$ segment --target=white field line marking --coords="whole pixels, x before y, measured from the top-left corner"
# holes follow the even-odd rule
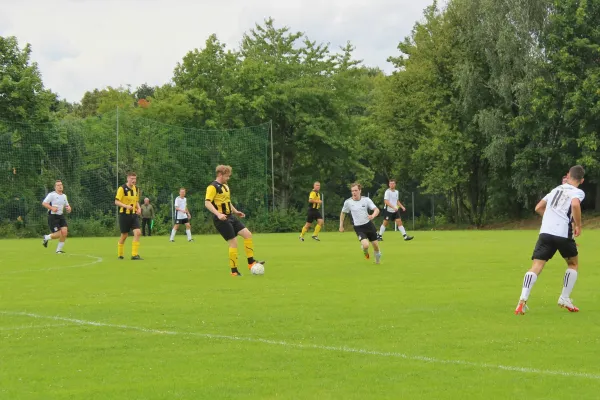
[[[37,269],[17,270],[4,272],[0,272],[0,275],[17,274],[21,273],[34,272],[49,271],[66,269],[75,268],[79,268],[93,265],[101,262],[104,260],[100,257],[91,255],[69,254],[68,257],[75,256],[79,256],[91,258],[95,259],[94,261],[86,263],[69,266],[63,266],[47,268]],[[64,257],[64,255],[60,255],[59,257]]]
[[[70,323],[72,324],[66,323],[59,323],[61,324],[57,324],[35,325],[19,326],[9,327],[0,327],[0,331],[13,331],[17,330],[36,329],[43,329],[56,327],[69,326],[69,325],[73,326],[76,324]]]
[[[26,316],[38,319],[47,319],[91,326],[116,328],[154,334],[188,336],[212,339],[269,344],[291,348],[321,350],[335,352],[359,354],[403,359],[411,361],[418,361],[435,364],[450,365],[457,365],[471,367],[478,369],[495,369],[507,371],[541,375],[560,376],[572,378],[584,378],[596,380],[600,380],[600,374],[579,372],[572,372],[557,370],[549,370],[505,365],[474,362],[459,360],[448,360],[431,357],[392,352],[385,352],[346,347],[327,346],[308,344],[292,343],[284,341],[224,335],[173,331],[152,329],[118,324],[114,324],[54,316],[47,316],[23,312],[0,311],[0,314],[18,316]]]

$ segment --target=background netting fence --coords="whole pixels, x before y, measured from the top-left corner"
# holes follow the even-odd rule
[[[25,124],[0,120],[0,237],[35,236],[47,231],[46,212],[41,203],[46,194],[53,190],[55,179],[62,179],[73,211],[68,217],[70,231],[78,235],[99,235],[117,233],[114,197],[118,186],[125,183],[127,171],[136,171],[143,198],[148,197],[156,209],[155,232],[164,234],[170,230],[172,222],[172,203],[181,187],[185,187],[194,230],[198,232],[210,228],[210,216],[204,207],[205,188],[215,178],[215,167],[219,164],[231,165],[233,169],[231,184],[234,205],[245,212],[249,218],[268,218],[271,193],[269,163],[269,123],[258,126],[231,130],[204,130],[168,125],[121,112],[83,119],[68,119],[46,124]]]

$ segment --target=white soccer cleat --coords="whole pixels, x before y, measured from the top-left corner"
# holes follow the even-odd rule
[[[381,254],[381,252],[377,252],[376,254],[375,252],[375,264],[380,264]]]
[[[578,312],[579,310],[573,303],[571,298],[565,298],[561,296],[558,300],[558,306],[562,308],[566,308],[569,312]]]

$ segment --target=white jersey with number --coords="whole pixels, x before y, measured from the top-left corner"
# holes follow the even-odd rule
[[[387,189],[385,192],[384,196],[384,200],[386,200],[395,207],[398,205],[399,193],[397,190],[392,191],[391,189]],[[395,212],[396,210],[386,205],[386,210],[389,212]]]
[[[585,197],[585,193],[581,190],[567,183],[559,186],[555,188],[542,199],[546,201],[546,208],[543,217],[540,233],[548,234],[561,237],[568,238],[572,236],[571,227],[572,216],[571,201],[576,198],[582,202]]]
[[[50,214],[57,215],[63,215],[66,206],[69,205],[68,200],[66,194],[59,194],[54,191],[49,193],[43,201],[43,203],[48,203],[54,207],[58,207],[58,210],[56,212],[52,211],[49,211]]]
[[[367,197],[362,197],[358,200],[354,200],[350,198],[345,201],[341,212],[347,213],[351,213],[353,220],[353,225],[356,226],[364,225],[370,222],[368,218],[369,215],[368,210],[373,210],[377,208],[371,199]]]
[[[186,197],[182,198],[178,196],[175,200],[175,207],[176,209],[185,210],[187,209],[187,201]],[[183,219],[188,218],[186,213],[184,212],[186,211],[176,211],[176,219]]]

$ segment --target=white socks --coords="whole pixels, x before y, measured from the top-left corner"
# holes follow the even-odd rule
[[[577,271],[573,269],[567,268],[564,278],[563,287],[562,291],[561,296],[562,297],[566,299],[571,297],[570,296],[578,276],[578,272]]]
[[[386,229],[385,225],[382,224],[380,227],[379,231],[379,235],[382,236],[383,236],[384,233]]]
[[[172,229],[171,236],[170,235],[170,240],[174,240],[174,236],[175,237],[177,231],[174,229]]]
[[[58,251],[62,251],[62,250],[64,246],[65,242],[59,242],[57,247],[57,251],[56,249],[57,253]]]
[[[405,229],[403,225],[401,226],[398,227],[398,228],[400,232],[401,232],[403,236],[406,236],[407,234]]]
[[[524,278],[520,300],[522,300],[527,301],[530,294],[532,288],[537,279],[537,275],[535,273],[531,272],[527,272],[524,277]]]
[[[51,240],[51,238],[52,240],[51,235],[44,235],[44,239],[47,240]]]
[[[186,232],[188,240],[192,240],[191,231],[192,230],[186,229]]]

